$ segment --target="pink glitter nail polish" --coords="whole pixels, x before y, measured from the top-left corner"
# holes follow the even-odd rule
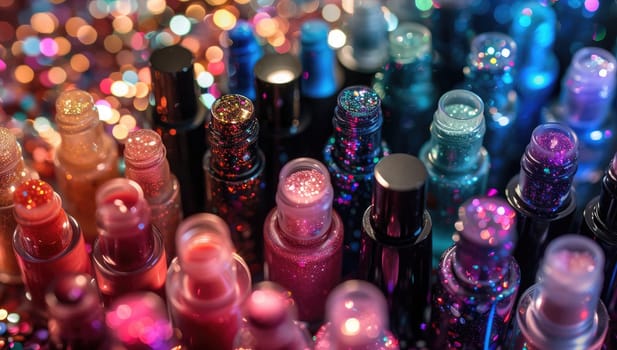
[[[332,209],[333,193],[327,168],[319,161],[309,158],[298,158],[286,164],[280,172],[276,201],[277,205],[269,214],[264,225],[265,259],[265,279],[278,283],[291,292],[298,305],[299,319],[310,323],[318,322],[323,318],[326,298],[329,293],[339,282],[341,277],[343,230],[342,222],[338,214]]]

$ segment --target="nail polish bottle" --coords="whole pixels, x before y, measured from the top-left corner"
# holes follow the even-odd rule
[[[45,310],[45,293],[55,279],[68,273],[79,273],[92,274],[92,269],[90,260],[81,230],[76,220],[67,214],[63,208],[60,196],[54,192],[51,186],[44,181],[32,179],[20,184],[14,192],[14,213],[17,225],[13,238],[13,246],[20,267],[28,298],[32,301],[33,305],[41,310]]]
[[[96,275],[96,280],[106,305],[110,305],[112,301],[125,294],[137,291],[153,291],[164,297],[164,289],[167,267],[163,237],[159,230],[151,224],[150,208],[139,185],[134,181],[123,178],[117,178],[107,182],[98,189],[96,194],[97,212],[97,221],[99,228],[99,234],[93,246],[92,257]]]
[[[518,244],[513,254],[521,269],[520,291],[526,290],[533,282],[546,246],[555,237],[574,230],[574,220],[576,205],[575,194],[572,188],[572,182],[577,169],[578,149],[578,140],[576,134],[566,125],[555,123],[545,123],[535,128],[521,160],[520,173],[511,179],[505,191],[505,196],[508,202],[517,212]]]
[[[263,207],[265,184],[264,177],[265,159],[264,155],[258,146],[259,124],[254,112],[253,104],[246,96],[224,95],[213,103],[208,131],[208,140],[209,148],[203,160],[206,182],[206,211],[218,215],[228,223],[232,240],[239,254],[249,266],[254,280],[260,279],[263,272],[263,222],[266,211]]]
[[[515,87],[515,63],[517,48],[516,43],[506,34],[494,32],[488,32],[476,36],[471,43],[467,65],[464,69],[465,75],[465,88],[474,92],[484,101],[485,109],[486,130],[484,144],[489,154],[492,155],[490,174],[488,181],[488,186],[501,192],[515,171],[520,154],[513,146],[517,140],[515,125],[518,111],[518,99]]]
[[[286,164],[281,171],[276,196],[277,205],[268,215],[264,223],[265,261],[265,278],[280,285],[290,291],[298,306],[300,320],[310,323],[321,322],[324,316],[325,298],[341,279],[342,265],[343,224],[338,214],[332,209],[333,191],[328,172],[323,164],[311,158],[297,158]]]
[[[180,187],[177,177],[170,171],[170,167],[166,157],[166,149],[160,137],[155,131],[147,129],[140,129],[129,134],[124,147],[125,174],[126,178],[135,181],[141,188],[151,211],[150,215],[152,224],[157,227],[163,236],[166,255],[169,262],[175,256],[175,236],[177,228],[182,219],[182,213]]]
[[[474,10],[474,0],[433,0],[433,7],[430,12],[429,19],[430,24],[429,29],[432,34],[432,40],[435,51],[434,64],[436,68],[435,79],[439,86],[439,91],[448,91],[459,85],[464,80],[463,70],[471,41],[475,34],[471,21]]]
[[[56,152],[54,161],[56,182],[60,194],[63,200],[63,205],[69,215],[73,216],[82,228],[86,242],[91,244],[97,236],[95,213],[96,208],[95,195],[97,188],[106,181],[119,176],[117,146],[111,136],[106,134],[101,123],[91,95],[83,90],[72,90],[61,93],[56,102],[56,112],[55,119],[61,139],[61,143]]]
[[[20,270],[13,249],[13,234],[17,225],[14,215],[14,202],[13,198],[15,189],[24,181],[38,177],[37,173],[26,166],[22,154],[21,148],[14,134],[8,128],[0,127],[0,164],[2,164],[0,171],[0,283],[7,284],[19,284],[23,283]]]
[[[344,74],[336,59],[335,51],[329,46],[328,37],[331,28],[325,21],[318,19],[311,19],[302,23],[300,30],[300,51],[299,55],[302,68],[302,73],[300,82],[301,100],[301,107],[311,116],[311,122],[307,131],[307,138],[310,143],[310,152],[302,156],[309,156],[318,159],[322,159],[321,151],[324,145],[332,134],[333,128],[331,114],[337,104],[337,95],[343,84]]]
[[[426,169],[422,162],[411,155],[398,153],[384,157],[375,167],[372,195],[372,203],[364,213],[360,255],[360,278],[378,286],[384,294],[388,303],[391,329],[400,342],[402,348],[412,349],[426,343],[426,331],[428,327],[429,295],[431,276],[431,235],[432,227],[430,215],[426,209],[426,184],[428,177]]]
[[[536,126],[541,123],[540,112],[554,90],[559,74],[559,63],[553,49],[557,28],[557,17],[552,6],[534,1],[523,1],[513,6],[513,19],[509,29],[509,34],[517,44],[517,76],[515,80],[516,88],[519,95],[519,109],[516,122],[517,135],[520,139],[527,140]]]
[[[452,236],[454,232],[454,225],[458,209],[467,199],[486,193],[490,162],[489,154],[482,145],[485,131],[484,108],[483,101],[475,93],[465,90],[451,90],[441,97],[430,128],[431,138],[420,150],[419,157],[426,167],[429,175],[427,185],[428,198],[427,203],[429,211],[433,220],[433,261],[436,265],[444,251],[453,244]]]
[[[266,54],[255,65],[255,77],[257,96],[255,103],[256,114],[260,124],[259,146],[266,156],[266,210],[271,209],[275,204],[275,196],[279,174],[282,167],[290,160],[317,152],[317,150],[311,150],[307,132],[311,124],[311,116],[301,109],[300,81],[302,69],[300,60],[296,56],[289,54]]]
[[[399,342],[388,329],[388,306],[384,297],[380,290],[368,282],[359,280],[348,280],[335,288],[327,298],[326,315],[326,320],[324,324],[317,332],[315,336],[315,350],[394,350],[399,349]]]
[[[436,90],[432,80],[432,55],[431,32],[421,24],[408,22],[402,23],[393,31],[389,35],[389,60],[380,72],[376,74],[373,80],[372,87],[381,98],[384,117],[383,132],[384,138],[394,153],[418,154],[420,148],[430,137],[429,129],[436,100]]]
[[[76,274],[70,273],[59,277],[54,281],[45,298],[47,304],[49,337],[53,349],[97,349],[102,350],[111,348],[105,323],[105,313],[96,283],[89,274]]]
[[[150,66],[152,85],[152,94],[153,100],[149,116],[151,126],[161,137],[166,148],[166,156],[169,162],[172,173],[176,175],[180,183],[182,206],[184,217],[204,210],[204,174],[201,166],[203,157],[206,150],[206,126],[208,111],[198,97],[197,87],[195,82],[193,65],[194,59],[192,52],[180,45],[174,45],[154,50],[150,57]]]
[[[182,349],[169,319],[167,310],[164,302],[159,295],[149,292],[136,292],[122,296],[111,305],[105,319],[106,324],[114,344],[113,349],[126,350],[177,350]]]
[[[565,235],[556,239],[549,244],[539,270],[537,282],[523,293],[517,306],[512,337],[507,343],[510,350],[526,350],[575,349],[597,350],[602,349],[608,326],[608,317],[606,309],[600,298],[603,275],[604,256],[599,246],[590,239],[580,235]]]
[[[559,122],[567,125],[575,131],[579,139],[579,167],[574,179],[574,184],[577,194],[577,204],[580,211],[599,192],[600,182],[606,165],[612,156],[616,145],[617,121],[613,109],[613,100],[615,95],[617,79],[617,60],[611,53],[603,49],[595,47],[587,47],[579,50],[575,53],[562,80],[559,100],[543,110],[543,120],[549,122]]]
[[[374,90],[365,86],[351,86],[343,89],[339,94],[332,122],[334,126],[334,133],[324,147],[323,156],[333,182],[334,194],[334,208],[341,217],[345,226],[344,257],[343,275],[348,276],[357,273],[359,258],[361,223],[364,210],[370,205],[370,192],[372,184],[374,166],[383,156],[389,153],[389,147],[382,141],[381,128],[383,121],[380,98]]]
[[[604,282],[601,294],[601,299],[606,307],[610,318],[610,326],[606,342],[607,348],[611,349],[617,347],[617,280],[614,279],[617,274],[617,155],[615,155],[607,169],[601,183],[601,190],[599,195],[594,198],[588,203],[583,212],[583,218],[581,226],[581,233],[590,238],[600,245],[604,253],[605,258],[604,273]]]
[[[386,62],[388,58],[388,27],[380,1],[374,0],[353,1],[353,10],[344,20],[343,28],[347,39],[346,44],[337,51],[338,60],[345,70],[345,81],[344,86],[361,85],[369,85],[374,75]]]
[[[177,243],[178,255],[172,262],[168,271],[166,287],[167,303],[173,324],[176,330],[180,331],[182,344],[190,349],[218,350],[232,348],[234,338],[241,324],[241,308],[251,290],[251,275],[248,267],[240,256],[234,253],[234,248],[231,239],[228,224],[219,217],[210,213],[200,213],[185,219],[178,228]]]
[[[516,232],[515,211],[503,200],[496,197],[474,197],[463,203],[458,212],[459,219],[455,225],[457,242],[445,252],[441,259],[432,292],[431,340],[433,349],[450,349],[459,347],[462,343],[464,349],[497,349],[505,339],[516,300],[520,275],[519,267],[512,255],[516,241]]]
[[[275,283],[266,281],[255,285],[251,294],[248,298],[244,307],[243,324],[236,335],[233,348],[237,350],[306,350],[313,349],[313,342],[305,323],[297,321],[297,309],[294,301],[289,292]]]
[[[238,20],[234,28],[230,29],[227,34],[229,41],[228,70],[228,85],[230,93],[242,95],[254,101],[256,98],[256,94],[254,80],[254,67],[256,63],[263,55],[263,51],[254,33],[250,22],[243,20]]]

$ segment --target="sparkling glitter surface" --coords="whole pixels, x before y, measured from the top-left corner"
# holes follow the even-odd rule
[[[14,195],[14,199],[15,205],[25,208],[27,210],[43,207],[51,202],[54,197],[54,191],[52,187],[44,181],[34,179],[36,180],[28,180],[16,188]],[[23,212],[20,209],[19,212]]]
[[[569,128],[563,124],[549,123],[541,125],[534,130],[531,140],[521,160],[521,167],[518,190],[522,199],[529,205],[537,210],[551,212],[559,209],[568,197],[574,176],[577,169],[578,153],[578,141],[575,133]]]
[[[380,108],[381,104],[381,100],[375,91],[367,87],[359,86],[354,86],[343,89],[338,97],[335,113],[335,122],[344,132],[353,129],[355,133],[360,134],[370,133],[381,126],[382,121]]]
[[[322,173],[314,169],[309,169],[307,170],[301,170],[293,172],[286,177],[279,188],[283,191],[284,195],[298,205],[309,205],[317,201],[321,198],[326,187],[326,178]]]
[[[518,265],[511,255],[516,235],[514,210],[503,200],[496,197],[482,197],[469,199],[459,210],[459,221],[454,225],[460,238],[455,245],[446,251],[440,262],[438,272],[438,280],[432,290],[432,324],[433,340],[432,349],[459,348],[463,345],[475,348],[493,349],[504,340],[516,299],[520,274]]]
[[[141,129],[130,133],[126,141],[124,151],[124,156],[127,167],[142,168],[146,168],[162,161],[166,152],[160,136],[152,130],[148,129]]]
[[[516,54],[516,45],[510,37],[504,34],[498,33],[485,33],[477,36],[472,42],[469,62],[474,68],[480,71],[491,71],[502,72],[514,67],[514,61]]]

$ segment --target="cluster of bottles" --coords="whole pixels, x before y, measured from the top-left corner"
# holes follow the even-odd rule
[[[558,74],[550,48],[544,32],[555,20],[550,7],[528,3],[519,10],[528,20],[514,21],[509,33],[487,32],[472,38],[463,64],[453,45],[450,57],[440,57],[442,65],[462,64],[463,80],[442,94],[434,82],[431,32],[419,23],[402,23],[388,35],[378,2],[359,2],[349,23],[350,41],[336,55],[327,44],[328,25],[310,20],[301,26],[301,55],[262,53],[249,24],[241,21],[230,33],[229,91],[207,108],[197,99],[192,53],[178,44],[153,51],[150,59],[153,95],[148,127],[131,132],[120,150],[102,128],[91,95],[81,90],[64,91],[57,100],[55,121],[63,141],[56,151],[54,179],[42,180],[24,164],[19,143],[8,129],[0,128],[0,241],[0,283],[25,285],[28,300],[47,322],[53,348],[199,349],[495,349],[600,349],[617,341],[608,321],[617,321],[617,287],[613,277],[617,267],[617,155],[614,150],[615,121],[610,117],[617,73],[617,61],[609,51],[592,47],[579,48],[565,72],[559,100],[546,104]],[[336,58],[346,70],[337,71]]]

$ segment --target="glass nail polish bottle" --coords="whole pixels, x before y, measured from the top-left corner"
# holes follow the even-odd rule
[[[353,2],[353,12],[347,15],[344,21],[343,28],[347,39],[346,44],[337,51],[337,56],[338,60],[345,70],[345,81],[344,86],[361,85],[369,85],[374,75],[386,62],[388,58],[388,23],[386,22],[380,1],[374,0],[361,0]]]
[[[359,259],[360,239],[363,212],[370,204],[370,192],[372,183],[374,167],[383,156],[389,153],[388,146],[382,141],[381,128],[383,121],[380,98],[374,90],[365,86],[351,86],[343,89],[339,94],[332,122],[334,126],[334,133],[324,147],[323,156],[333,182],[334,194],[334,208],[341,217],[345,226],[344,261],[343,274],[347,276],[356,273]]]
[[[437,277],[431,293],[432,303],[431,329],[432,349],[450,349],[460,347],[461,343],[464,349],[497,349],[505,339],[516,300],[520,273],[518,265],[512,256],[516,241],[516,232],[515,211],[503,200],[496,197],[475,197],[466,201],[460,208],[458,214],[459,219],[455,225],[457,238],[456,243],[445,252],[439,264]]]
[[[388,306],[384,297],[380,290],[368,282],[359,280],[348,280],[335,288],[328,297],[327,302],[326,321],[316,334],[315,339],[315,350],[394,350],[399,349],[399,342],[388,329]]]
[[[233,349],[238,350],[308,350],[313,349],[313,342],[305,323],[297,321],[297,310],[290,293],[276,283],[265,281],[255,285],[251,294],[248,298],[244,307],[243,325],[239,330],[235,338]]]
[[[89,274],[76,274],[70,273],[59,277],[54,281],[45,297],[48,313],[48,325],[50,342],[53,349],[82,349],[103,350],[112,348],[108,338],[108,333],[105,324],[105,313],[96,283]]]
[[[605,256],[604,275],[604,282],[601,294],[601,299],[606,307],[610,318],[610,325],[606,342],[607,348],[610,349],[617,347],[617,281],[614,276],[617,276],[617,153],[609,165],[601,182],[601,190],[599,195],[594,198],[588,203],[583,212],[583,218],[581,226],[581,233],[595,241],[599,244],[603,251]]]
[[[251,25],[248,21],[242,20],[238,20],[234,28],[230,29],[227,33],[229,41],[228,70],[228,86],[230,94],[237,94],[245,96],[254,101],[256,98],[256,94],[254,82],[254,67],[256,63],[263,55],[263,51],[254,33]]]
[[[360,256],[360,278],[377,285],[385,296],[388,303],[391,329],[400,342],[402,348],[409,349],[422,348],[426,343],[426,331],[428,327],[429,295],[431,276],[431,235],[432,227],[430,215],[426,209],[426,185],[428,174],[422,162],[411,155],[398,153],[386,156],[375,166],[372,196],[372,204],[364,212]]]
[[[166,156],[169,162],[172,173],[176,175],[180,183],[182,206],[184,217],[204,210],[204,175],[202,167],[202,161],[206,148],[206,124],[208,116],[208,110],[199,99],[194,74],[194,58],[192,52],[180,45],[173,45],[154,50],[150,57],[150,68],[152,84],[152,97],[149,117],[152,129],[160,135],[167,151]]]
[[[92,274],[92,267],[80,227],[75,219],[68,215],[62,207],[62,201],[58,193],[54,192],[51,186],[42,180],[32,179],[19,185],[14,192],[14,213],[17,225],[13,238],[13,247],[20,267],[28,298],[32,301],[33,306],[40,311],[46,310],[45,294],[55,279],[66,274],[77,273]]]
[[[183,349],[180,345],[171,323],[168,318],[168,313],[164,302],[159,295],[149,292],[136,292],[122,296],[111,305],[106,315],[106,324],[115,345],[111,349],[130,350],[176,350]]]
[[[19,284],[23,283],[20,270],[13,249],[13,235],[17,225],[14,214],[14,202],[13,198],[15,189],[23,182],[30,179],[34,179],[38,178],[37,173],[26,166],[22,154],[21,148],[14,134],[8,128],[0,127],[0,163],[2,166],[0,170],[0,283],[7,284]]]
[[[515,81],[517,91],[519,95],[519,109],[516,122],[517,135],[519,139],[527,140],[536,126],[541,122],[540,111],[554,90],[559,74],[559,63],[553,49],[557,28],[557,19],[554,9],[549,4],[542,4],[536,1],[524,1],[514,5],[513,10],[513,18],[508,33],[517,44],[517,73]],[[521,144],[521,153],[525,146]]]
[[[484,140],[484,145],[488,152],[492,156],[490,174],[488,181],[488,186],[502,192],[507,183],[516,170],[519,154],[515,146],[517,138],[515,131],[515,125],[518,109],[518,98],[515,89],[515,63],[517,44],[506,34],[494,32],[488,32],[476,36],[471,43],[470,51],[465,69],[465,88],[474,92],[483,100],[485,107],[486,132]]]
[[[576,202],[572,184],[577,169],[578,151],[578,140],[576,134],[564,124],[546,123],[535,128],[520,162],[521,166],[519,174],[513,177],[506,188],[505,196],[509,204],[517,211],[517,222],[518,242],[524,242],[515,247],[514,256],[521,269],[521,281],[519,290],[524,291],[533,283],[541,259],[548,243],[556,237],[565,233],[574,231]]]
[[[323,164],[311,158],[297,158],[286,164],[281,171],[276,196],[277,205],[267,216],[264,226],[265,258],[265,278],[280,285],[290,291],[298,306],[299,319],[309,323],[321,322],[324,315],[326,297],[341,279],[342,265],[343,224],[338,214],[332,209],[333,191],[328,172]]]
[[[174,327],[181,332],[181,343],[191,349],[218,350],[232,348],[234,338],[241,324],[241,308],[251,289],[251,275],[248,267],[240,256],[235,254],[227,222],[212,213],[200,213],[185,219],[178,228],[177,243],[178,256],[173,260],[168,271],[166,286],[167,303]]]
[[[427,206],[433,220],[433,261],[435,266],[444,251],[453,244],[452,238],[457,211],[461,204],[471,197],[480,195],[486,192],[490,162],[488,153],[482,145],[485,131],[484,108],[483,101],[475,93],[465,90],[451,90],[441,97],[430,128],[432,137],[422,148],[419,154],[419,158],[425,165],[429,175],[427,185]]]
[[[203,160],[206,182],[206,211],[218,215],[228,223],[234,245],[250,268],[254,280],[261,280],[263,273],[263,222],[266,211],[263,206],[265,185],[264,177],[265,159],[264,155],[258,146],[259,124],[254,112],[253,103],[246,97],[239,95],[224,95],[213,103],[208,130],[208,140],[209,148]]]
[[[432,80],[432,48],[430,31],[422,25],[410,22],[401,24],[389,34],[389,60],[380,72],[375,75],[372,86],[381,99],[384,117],[383,132],[384,138],[393,151],[399,153],[418,154],[420,148],[430,137],[429,127],[436,100],[436,90]]]
[[[509,350],[523,350],[576,349],[597,350],[602,349],[608,326],[608,317],[606,309],[600,298],[600,292],[603,276],[604,256],[599,246],[592,240],[580,235],[565,235],[556,239],[548,245],[546,252],[538,273],[537,282],[522,294],[516,310],[515,324],[511,339],[506,343]]]
[[[96,213],[99,230],[99,234],[93,246],[92,257],[97,282],[105,304],[109,306],[112,301],[125,294],[137,291],[151,291],[163,296],[167,267],[163,237],[158,228],[152,225],[150,216],[151,211],[140,186],[134,181],[123,178],[116,178],[105,183],[97,190],[96,197],[97,209]]]
[[[67,212],[77,220],[82,228],[86,242],[91,244],[97,238],[95,193],[99,186],[106,181],[119,176],[117,146],[111,136],[106,134],[101,123],[91,95],[83,90],[71,90],[61,93],[56,102],[56,112],[55,119],[61,139],[61,143],[56,152],[54,161],[56,182],[63,201],[63,205]]]
[[[561,92],[558,100],[543,111],[543,119],[548,122],[559,122],[567,125],[575,131],[579,139],[579,167],[574,180],[574,184],[577,194],[577,204],[580,210],[599,192],[600,181],[606,165],[612,156],[616,145],[617,122],[613,109],[613,100],[615,95],[617,79],[617,60],[611,53],[603,49],[594,47],[587,47],[579,50],[575,53],[562,80]]]
[[[125,174],[126,178],[135,181],[143,191],[144,197],[148,203],[151,211],[150,217],[153,225],[157,227],[163,236],[166,255],[169,262],[175,255],[175,236],[177,228],[182,219],[180,187],[177,177],[170,171],[170,167],[166,157],[166,149],[160,137],[155,131],[147,129],[140,129],[129,134],[124,146]]]

